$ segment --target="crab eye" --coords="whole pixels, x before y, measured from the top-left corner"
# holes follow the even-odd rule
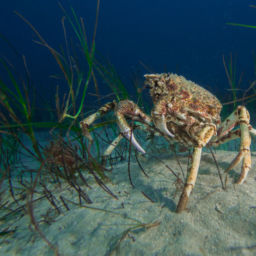
[[[152,82],[146,81],[144,84],[144,88],[149,89],[150,89],[154,88],[154,84]]]

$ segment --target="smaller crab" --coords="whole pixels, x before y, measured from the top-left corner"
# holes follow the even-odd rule
[[[146,115],[135,103],[129,100],[124,100],[117,103],[115,102],[107,103],[96,112],[80,122],[80,126],[87,137],[92,140],[87,127],[97,119],[113,109],[121,132],[104,153],[105,157],[109,155],[123,137],[127,138],[135,147],[139,151],[144,154],[147,153],[139,144],[134,136],[132,129],[125,118],[141,122],[146,126],[148,130],[153,130],[167,139],[173,141],[180,143],[187,147],[192,147],[193,151],[191,164],[186,182],[177,207],[176,211],[180,212],[186,209],[189,197],[195,185],[197,176],[203,147],[208,146],[217,146],[233,139],[240,138],[240,149],[237,155],[226,170],[228,171],[234,168],[242,161],[242,170],[239,178],[236,184],[243,184],[251,167],[251,154],[250,149],[251,139],[250,134],[256,135],[256,131],[250,124],[250,117],[247,109],[243,106],[238,106],[232,114],[225,120],[221,123],[220,113],[222,106],[218,99],[208,91],[193,82],[175,74],[147,74],[145,84],[149,87],[154,106],[150,116]]]

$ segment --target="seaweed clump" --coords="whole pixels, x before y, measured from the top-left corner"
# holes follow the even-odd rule
[[[107,173],[108,169],[100,162],[101,148],[96,137],[93,145],[88,145],[86,140],[83,136],[78,124],[78,117],[83,115],[85,99],[89,83],[93,77],[96,93],[99,93],[95,76],[93,70],[94,64],[95,40],[98,20],[99,0],[97,2],[95,27],[91,47],[89,46],[85,32],[85,26],[82,18],[78,18],[72,7],[70,16],[61,5],[64,15],[62,23],[67,47],[68,43],[67,34],[64,20],[67,20],[81,47],[87,68],[87,74],[81,71],[81,65],[77,59],[71,55],[68,49],[66,54],[52,48],[29,21],[20,14],[15,13],[26,22],[39,38],[39,44],[47,48],[53,56],[63,74],[69,92],[60,96],[57,88],[54,101],[55,105],[55,110],[46,109],[45,114],[49,121],[38,121],[34,104],[36,95],[31,91],[32,85],[25,57],[18,55],[22,60],[25,68],[25,79],[19,79],[14,68],[5,59],[0,59],[3,69],[7,75],[8,80],[0,79],[0,161],[0,220],[1,224],[0,236],[6,240],[16,232],[16,223],[27,214],[29,217],[31,226],[55,253],[55,255],[59,255],[59,250],[57,246],[48,240],[41,227],[41,222],[51,226],[57,216],[65,211],[69,211],[73,207],[84,207],[92,203],[88,191],[92,188],[93,184],[97,184],[113,198],[117,199],[116,195],[110,190],[106,184],[109,180]],[[35,210],[37,204],[46,200],[48,204],[44,213],[39,216]],[[42,132],[47,135],[49,143],[45,145],[39,137]],[[110,123],[103,122],[97,124],[97,128],[103,128]],[[10,42],[6,40],[9,46],[13,48]],[[78,204],[75,199],[77,194]]]

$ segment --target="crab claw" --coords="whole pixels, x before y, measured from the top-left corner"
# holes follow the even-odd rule
[[[174,137],[174,133],[173,135],[168,129],[166,125],[166,119],[164,115],[161,115],[161,119],[159,121],[158,119],[156,123],[155,121],[155,126],[162,132],[167,135],[171,137]]]
[[[135,137],[133,133],[130,128],[127,128],[121,131],[123,135],[127,140],[131,141],[132,145],[140,152],[144,154],[146,153],[144,149],[140,146]]]

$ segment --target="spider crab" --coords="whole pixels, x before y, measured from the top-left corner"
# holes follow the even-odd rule
[[[240,150],[234,159],[226,170],[226,172],[234,168],[242,161],[241,173],[239,178],[236,183],[241,185],[245,180],[247,175],[251,167],[251,154],[250,150],[251,138],[250,134],[256,135],[256,131],[250,124],[250,114],[244,106],[239,106],[222,123],[220,116],[222,106],[218,99],[208,91],[195,83],[175,74],[165,73],[160,74],[145,74],[145,84],[149,87],[154,106],[150,116],[146,115],[135,103],[129,100],[124,100],[117,103],[115,102],[107,103],[96,112],[80,122],[80,126],[86,136],[92,140],[88,131],[88,126],[109,111],[114,110],[118,125],[120,129],[120,134],[107,149],[104,154],[106,156],[110,154],[118,143],[124,137],[130,141],[139,152],[146,154],[145,150],[140,146],[135,137],[131,128],[126,119],[134,120],[142,123],[148,127],[153,127],[159,133],[166,138],[180,143],[187,147],[193,147],[192,160],[190,166],[188,176],[178,203],[176,211],[178,213],[186,209],[189,197],[196,181],[203,147],[208,146],[217,146],[233,139],[240,138]]]

